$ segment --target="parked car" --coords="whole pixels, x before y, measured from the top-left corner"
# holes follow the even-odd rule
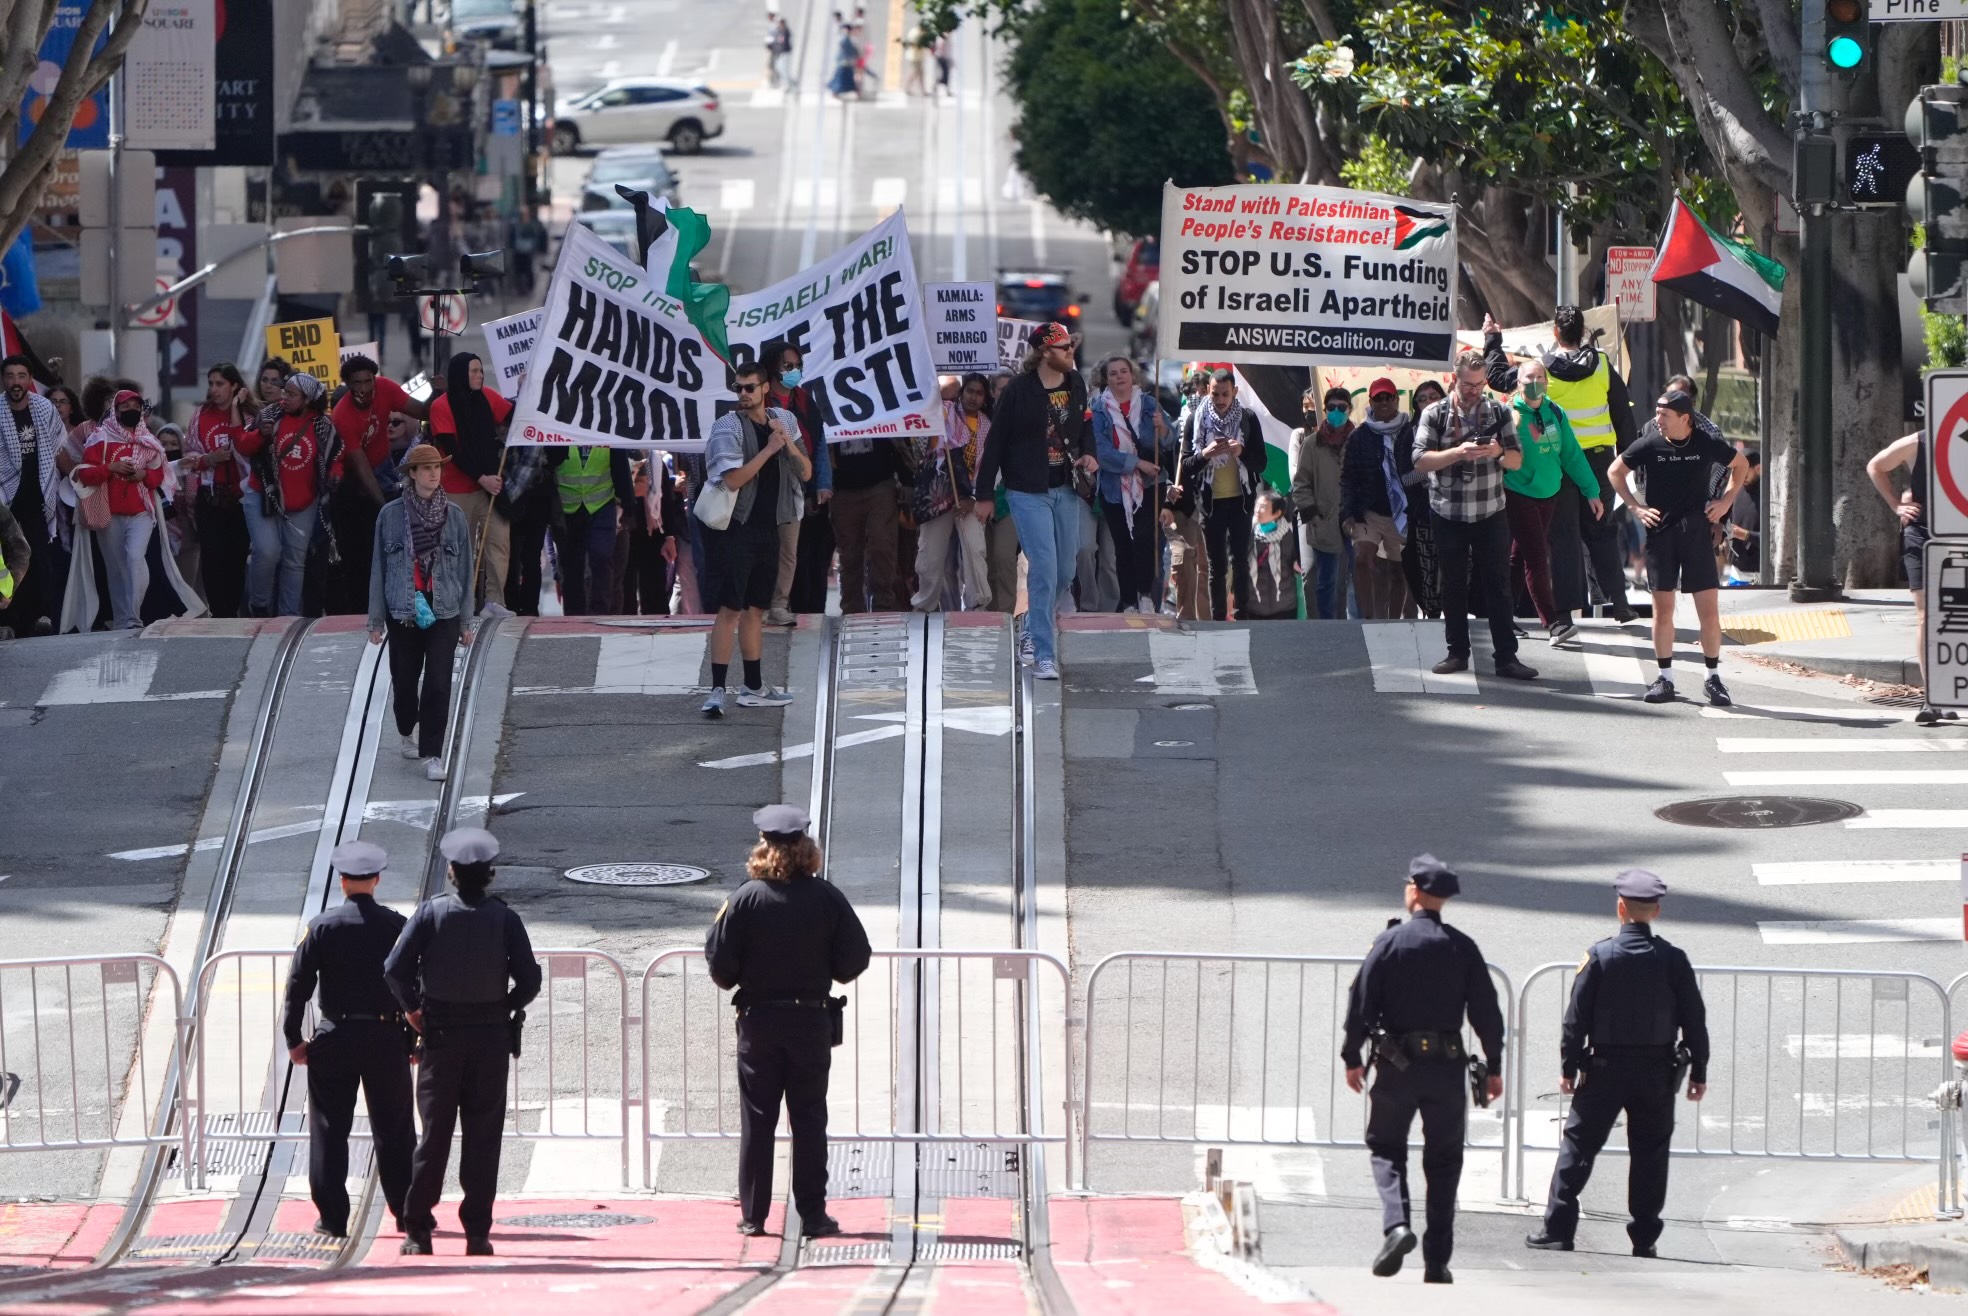
[[[1130,317],[1129,355],[1137,361],[1155,359],[1156,346],[1159,323],[1159,278],[1148,283]]]
[[[598,153],[584,183],[584,191],[605,191],[613,200],[609,206],[589,207],[584,200],[582,209],[609,209],[615,204],[627,205],[614,192],[616,184],[629,185],[665,197],[671,205],[681,205],[678,178],[665,159],[660,148],[653,144],[608,148]]]
[[[659,78],[617,79],[560,107],[553,124],[552,147],[556,154],[569,154],[584,148],[616,144],[664,141],[681,154],[697,154],[704,141],[722,135],[726,124],[717,93],[708,87],[685,79]]]
[[[1159,247],[1157,238],[1139,238],[1132,243],[1116,286],[1114,297],[1114,311],[1121,325],[1126,328],[1133,324],[1136,310],[1147,287],[1159,278]]]
[[[451,0],[448,28],[454,41],[483,41],[498,49],[517,50],[523,41],[523,19],[512,0]]]
[[[1064,271],[1031,270],[1027,271],[1000,271],[997,280],[998,314],[1004,317],[1043,321],[1076,322],[1090,296],[1085,294],[1074,296]]]
[[[627,260],[633,263],[639,260],[634,210],[626,208],[615,209],[603,208],[576,212],[572,222],[588,228]]]

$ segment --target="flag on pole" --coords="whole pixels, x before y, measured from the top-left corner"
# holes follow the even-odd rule
[[[664,211],[669,228],[650,251],[650,272],[663,279],[665,292],[683,305],[687,319],[702,335],[718,357],[728,363],[730,359],[726,323],[731,297],[729,287],[720,283],[697,283],[693,277],[692,262],[708,245],[711,230],[705,216],[686,207],[671,206]]]
[[[1681,198],[1677,197],[1650,276],[1654,283],[1674,291],[1686,299],[1735,319],[1744,327],[1774,339],[1777,333],[1786,271],[1780,263],[1747,245],[1718,235]]]

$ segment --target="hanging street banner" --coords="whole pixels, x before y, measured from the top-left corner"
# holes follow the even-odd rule
[[[924,284],[924,299],[930,319],[929,332],[935,368],[941,373],[960,373],[990,370],[998,358],[995,288],[991,282]]]
[[[149,0],[141,27],[126,51],[123,68],[123,89],[128,99],[123,109],[127,146],[144,149],[212,151],[216,143],[216,47],[218,38],[216,0]]]
[[[866,234],[801,273],[759,292],[732,298],[727,323],[733,363],[753,361],[764,342],[783,337],[801,350],[804,383],[816,403],[829,442],[938,433],[941,427],[940,396],[921,287],[917,280],[904,214],[899,209]]]
[[[569,225],[554,272],[541,325],[508,428],[510,444],[657,447],[673,452],[702,452],[717,411],[734,405],[725,386],[727,373],[677,301],[659,288],[650,274],[581,225]]]
[[[1161,237],[1159,351],[1172,358],[1198,356],[1244,364],[1305,365],[1394,365],[1447,369],[1456,351],[1454,304],[1457,270],[1454,209],[1370,192],[1304,185],[1252,184],[1184,189],[1166,184]]]
[[[485,323],[482,327],[487,345],[488,385],[509,398],[516,394],[532,353],[545,317],[544,307]]]

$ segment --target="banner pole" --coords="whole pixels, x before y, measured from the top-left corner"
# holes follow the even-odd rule
[[[1152,602],[1157,602],[1158,616],[1165,607],[1169,580],[1162,567],[1162,494],[1164,482],[1162,472],[1162,440],[1159,433],[1152,433],[1157,471],[1154,496],[1153,528],[1151,532],[1152,557],[1156,574],[1156,584],[1149,596]],[[1158,416],[1162,410],[1159,393],[1160,368],[1164,360],[1158,354],[1153,360],[1150,390],[1157,403]],[[1162,419],[1172,435],[1176,432],[1171,418],[1163,415]],[[1180,397],[1180,388],[1175,393]]]

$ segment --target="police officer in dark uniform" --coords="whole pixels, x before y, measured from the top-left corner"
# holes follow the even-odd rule
[[[1411,861],[1405,892],[1408,921],[1393,920],[1375,941],[1351,987],[1342,1053],[1350,1089],[1361,1092],[1365,1075],[1362,1046],[1372,1037],[1375,1069],[1366,1139],[1383,1213],[1384,1242],[1371,1268],[1376,1276],[1393,1276],[1415,1246],[1407,1178],[1408,1136],[1416,1114],[1421,1116],[1424,1142],[1422,1163],[1427,1185],[1426,1224],[1422,1245],[1426,1283],[1453,1283],[1449,1266],[1468,1105],[1468,1059],[1460,1037],[1465,1013],[1481,1044],[1487,1065],[1487,1100],[1501,1096],[1504,1020],[1484,958],[1472,938],[1441,921],[1440,909],[1461,890],[1457,875],[1433,855],[1424,854]]]
[[[460,828],[447,833],[439,842],[454,890],[423,903],[409,919],[385,964],[385,977],[410,1022],[423,1036],[423,1053],[417,1088],[423,1134],[415,1150],[403,1221],[405,1255],[431,1255],[434,1206],[441,1195],[454,1127],[462,1125],[459,1179],[463,1194],[458,1216],[467,1238],[466,1255],[492,1255],[490,1231],[501,1149],[510,1058],[517,1055],[525,1006],[538,995],[543,977],[520,917],[488,892],[498,851],[497,839],[481,828]]]
[[[771,1203],[775,1133],[783,1096],[792,1135],[792,1193],[804,1238],[838,1235],[840,1225],[826,1214],[826,1139],[828,1079],[837,1013],[830,1005],[831,983],[852,981],[868,967],[872,952],[865,932],[847,897],[821,877],[824,856],[807,833],[809,814],[799,806],[784,804],[763,807],[752,816],[762,835],[747,861],[750,878],[721,907],[707,937],[705,951],[711,978],[722,989],[736,988],[738,1086],[742,1108],[739,1170],[740,1234],[763,1234]]]
[[[309,1109],[311,1195],[318,1211],[315,1233],[345,1239],[349,1227],[348,1145],[359,1084],[365,1097],[373,1139],[374,1160],[386,1203],[401,1227],[415,1141],[409,1057],[411,1035],[384,978],[384,961],[405,923],[404,916],[374,899],[388,857],[380,846],[356,840],[336,847],[330,856],[346,900],[312,919],[293,957],[287,982],[283,1031],[293,1064],[306,1066]],[[311,1039],[302,1039],[303,1015],[319,984],[317,1025]]]
[[[1652,872],[1633,868],[1616,876],[1620,934],[1596,943],[1581,960],[1563,1025],[1561,1090],[1573,1098],[1550,1188],[1543,1230],[1526,1238],[1529,1248],[1571,1252],[1579,1216],[1579,1198],[1615,1120],[1624,1112],[1628,1127],[1630,1239],[1634,1256],[1656,1257],[1668,1179],[1675,1098],[1684,1063],[1688,1070],[1687,1100],[1699,1102],[1705,1094],[1710,1047],[1703,998],[1687,955],[1651,931],[1668,886]]]

